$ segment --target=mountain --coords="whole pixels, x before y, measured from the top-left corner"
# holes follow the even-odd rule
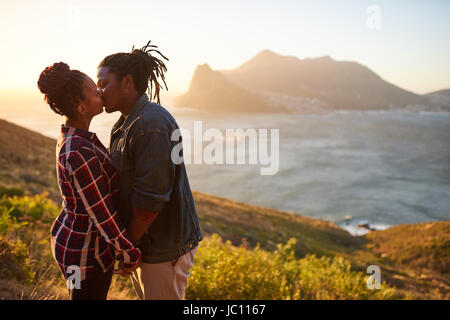
[[[221,72],[212,70],[208,64],[202,64],[196,69],[188,92],[175,100],[175,105],[192,106],[199,109],[207,109],[213,111],[233,111],[235,112],[245,110],[251,112],[265,112],[270,111],[270,107],[265,100],[260,97],[256,94],[250,92],[230,82]]]
[[[429,99],[432,106],[439,111],[450,111],[450,89],[445,89],[426,94],[426,95]]]
[[[442,90],[436,91],[426,94],[428,96],[435,96],[450,97],[450,89],[444,89]]]
[[[354,269],[365,272],[368,265],[377,264],[381,269],[383,281],[397,288],[398,292],[407,298],[412,293],[415,297],[424,299],[433,298],[450,298],[450,275],[448,267],[450,263],[450,222],[438,222],[398,225],[382,231],[374,231],[362,236],[353,236],[332,222],[303,216],[297,213],[281,211],[247,204],[200,192],[192,191],[202,230],[208,236],[217,233],[225,240],[229,240],[235,245],[241,244],[243,237],[250,247],[254,248],[259,243],[265,250],[275,250],[277,243],[286,243],[292,236],[297,239],[295,250],[296,256],[303,257],[308,254],[314,254],[318,256],[339,256],[350,260]],[[48,191],[57,204],[61,204],[55,173],[55,151],[56,141],[6,121],[0,119],[0,186],[19,187],[24,189],[28,195]],[[48,235],[48,225],[41,231]]]
[[[214,71],[207,65],[198,66],[192,79],[188,92],[175,100],[175,105],[205,110],[239,111],[250,112],[256,111],[267,112],[292,112],[345,109],[368,110],[402,108],[409,106],[425,106],[429,104],[430,97],[416,94],[398,87],[384,80],[368,68],[356,62],[348,61],[337,61],[328,56],[302,59],[292,56],[283,56],[269,50],[264,50],[237,68],[230,70]]]

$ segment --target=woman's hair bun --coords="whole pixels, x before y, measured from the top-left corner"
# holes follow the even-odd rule
[[[58,62],[44,69],[40,75],[38,82],[38,87],[40,91],[44,94],[49,95],[53,95],[66,85],[69,80],[70,76],[70,68],[67,64],[62,62]]]

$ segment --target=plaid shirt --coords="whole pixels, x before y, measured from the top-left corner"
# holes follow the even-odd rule
[[[81,280],[85,280],[93,273],[95,260],[101,266],[104,272],[114,267],[115,257],[114,249],[122,253],[125,266],[133,266],[140,258],[141,254],[139,249],[135,248],[129,239],[128,234],[117,213],[118,203],[118,174],[111,164],[108,152],[94,133],[80,129],[62,125],[56,149],[57,164],[56,169],[62,200],[63,210],[55,220],[51,229],[51,242],[52,252],[65,278],[72,274],[72,269],[67,274],[67,268],[72,265],[80,267]]]

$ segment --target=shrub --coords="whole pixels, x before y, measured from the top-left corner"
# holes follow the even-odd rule
[[[12,196],[23,196],[24,194],[24,190],[19,188],[9,188],[0,186],[0,197],[2,197],[4,195],[11,197]]]
[[[236,247],[232,245],[230,241],[223,242],[219,235],[215,234],[202,242],[197,253],[186,293],[186,299],[314,299],[384,299],[392,297],[394,291],[383,284],[380,290],[368,290],[365,281],[365,275],[351,270],[350,262],[340,257],[326,257],[318,258],[314,255],[310,255],[302,259],[297,259],[294,254],[296,239],[292,238],[285,244],[278,244],[276,252],[263,251],[258,245],[251,251],[244,246]]]
[[[32,271],[31,265],[28,258],[29,254],[27,246],[19,240],[14,241],[10,240],[0,237],[0,279],[11,279],[13,278],[24,283],[31,284],[34,278],[34,274]]]
[[[44,193],[32,196],[14,196],[10,197],[4,196],[0,199],[0,208],[3,207],[10,211],[10,215],[19,218],[30,219],[33,221],[44,219],[46,223],[54,220],[58,212],[58,208],[48,197],[48,193],[44,191]]]
[[[300,284],[302,291],[302,298],[307,299],[333,300],[340,299],[389,299],[394,297],[394,289],[390,288],[384,283],[381,284],[381,289],[377,290],[369,290],[367,287],[367,277],[364,273],[352,271],[350,262],[342,257],[328,257],[324,256],[319,258],[314,255],[310,255],[305,258],[298,261],[298,265]]]
[[[17,222],[17,219],[13,216],[10,215],[10,213],[14,208],[14,207],[7,209],[8,208],[0,206],[0,236],[5,236],[5,237],[10,233],[18,229],[19,229],[27,224],[27,222]]]

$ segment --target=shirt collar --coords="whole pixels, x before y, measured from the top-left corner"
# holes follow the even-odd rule
[[[126,117],[122,115],[120,119],[122,124],[119,128],[121,131],[125,131],[134,123],[135,119],[139,116],[140,112],[149,100],[148,96],[144,92],[138,99]]]
[[[66,124],[61,124],[61,133],[64,135],[75,135],[83,137],[91,141],[95,141],[96,139],[96,134],[92,132],[86,130],[65,125]]]

